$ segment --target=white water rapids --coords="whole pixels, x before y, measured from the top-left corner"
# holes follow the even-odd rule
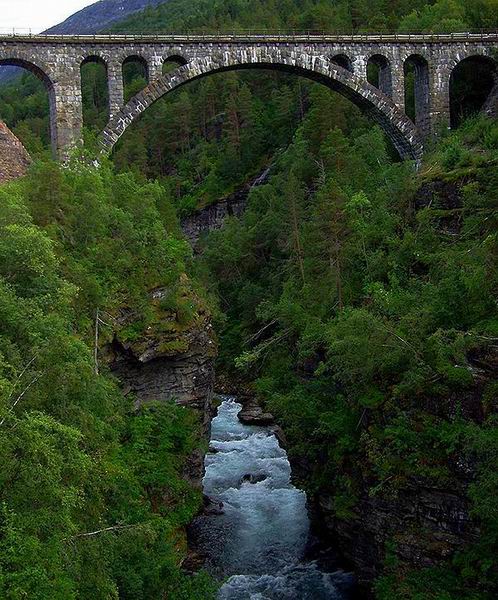
[[[219,593],[219,600],[346,600],[353,579],[343,572],[323,573],[316,563],[303,561],[309,535],[309,523],[305,493],[291,484],[291,468],[285,451],[281,447],[271,428],[247,426],[238,421],[237,415],[242,407],[232,399],[226,399],[221,405],[212,425],[211,451],[206,458],[206,472],[203,482],[205,494],[217,503],[223,503],[222,514],[204,516],[198,535],[201,545],[208,556],[208,569],[214,574],[226,580]]]

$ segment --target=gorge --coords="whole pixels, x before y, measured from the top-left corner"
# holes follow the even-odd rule
[[[238,421],[237,415],[243,407],[233,398],[224,397],[212,424],[210,451],[206,459],[206,471],[203,482],[204,492],[219,509],[196,520],[192,527],[195,531],[196,547],[207,556],[210,571],[227,580],[220,589],[219,596],[223,600],[259,598],[271,599],[288,598],[316,600],[344,600],[350,597],[348,592],[353,585],[352,576],[339,571],[328,573],[322,572],[316,561],[303,561],[310,535],[305,494],[292,485],[290,465],[285,452],[269,427],[247,426]]]
[[[95,38],[2,38],[0,56],[0,212],[0,599],[50,600],[495,600],[497,594],[498,518],[496,507],[498,458],[498,161],[496,0],[260,0],[184,0],[123,2],[104,0],[66,23],[73,33],[95,31]],[[11,64],[26,68],[15,78],[2,79],[2,65]],[[53,140],[66,153],[63,162],[50,155]],[[107,151],[102,155],[102,131],[108,133]]]

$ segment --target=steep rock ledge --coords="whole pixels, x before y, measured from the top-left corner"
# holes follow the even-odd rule
[[[121,341],[117,334],[111,345],[112,354],[111,369],[124,385],[126,391],[135,393],[138,404],[154,400],[165,401],[173,399],[179,404],[205,412],[210,405],[214,380],[213,357],[208,347],[213,344],[210,323],[202,323],[183,335],[182,340],[186,345],[185,351],[164,351],[157,340],[151,341],[151,345],[143,352],[137,352],[134,344]]]
[[[444,483],[415,476],[409,477],[400,488],[391,488],[389,481],[379,482],[369,473],[367,457],[359,457],[355,478],[359,493],[349,518],[338,518],[335,510],[333,493],[319,492],[314,499],[315,515],[343,556],[352,565],[367,594],[373,581],[383,573],[386,557],[390,553],[396,558],[398,572],[402,573],[409,570],[440,566],[457,552],[473,545],[480,537],[479,523],[471,517],[471,506],[467,495],[468,487],[475,480],[478,466],[472,459],[456,452],[447,458],[450,475]],[[418,409],[450,421],[458,417],[480,424],[486,415],[497,410],[497,405],[490,406],[484,395],[487,385],[494,381],[498,366],[498,349],[491,347],[485,351],[469,356],[469,367],[474,374],[475,384],[448,396],[444,402],[439,399],[422,400]]]
[[[133,393],[136,398],[136,405],[151,401],[168,401],[173,400],[178,404],[196,410],[204,437],[209,439],[214,383],[214,361],[217,354],[217,346],[209,312],[201,304],[190,291],[191,299],[196,305],[195,316],[185,325],[179,325],[177,317],[174,313],[160,311],[160,304],[167,291],[160,288],[151,293],[151,303],[159,316],[155,324],[149,326],[138,336],[131,340],[124,335],[126,327],[135,323],[136,315],[124,309],[116,319],[117,326],[112,340],[103,348],[102,353],[111,370],[121,383],[125,393]],[[199,486],[203,471],[203,453],[199,452],[190,459],[185,476],[195,484]]]
[[[270,174],[270,168],[268,168],[259,175],[248,184],[225,199],[206,207],[183,219],[181,223],[181,227],[185,236],[195,250],[198,248],[202,235],[221,228],[227,219],[232,216],[239,217],[243,214],[246,208],[249,194],[252,189],[267,182]]]
[[[381,495],[374,497],[369,496],[369,481],[362,481],[362,494],[354,509],[354,516],[349,520],[336,519],[331,496],[319,495],[318,500],[320,518],[336,542],[343,556],[353,565],[360,584],[368,586],[382,573],[389,542],[395,541],[395,554],[401,569],[421,568],[437,566],[467,544],[474,542],[478,537],[479,529],[469,516],[469,504],[466,498],[466,488],[470,480],[454,480],[452,485],[445,488],[439,488],[424,481],[414,478],[392,498]]]

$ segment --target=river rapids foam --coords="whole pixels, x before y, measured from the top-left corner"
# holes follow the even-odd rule
[[[224,399],[212,424],[210,452],[206,457],[206,470],[203,482],[204,493],[215,502],[223,504],[223,514],[204,516],[197,536],[208,557],[208,569],[216,576],[227,579],[219,593],[219,600],[346,600],[353,577],[342,572],[324,573],[315,562],[303,562],[309,535],[310,524],[306,506],[306,494],[291,483],[291,469],[286,452],[281,447],[271,428],[246,426],[236,418],[242,406],[233,399]]]

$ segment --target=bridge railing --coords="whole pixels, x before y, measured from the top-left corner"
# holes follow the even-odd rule
[[[105,42],[124,41],[165,42],[206,42],[224,40],[236,42],[255,41],[287,41],[342,42],[433,42],[470,41],[483,41],[498,40],[498,30],[471,30],[463,32],[454,32],[442,33],[413,31],[383,32],[355,31],[351,32],[339,31],[323,31],[311,30],[307,31],[289,30],[238,30],[230,32],[194,31],[163,33],[125,33],[71,34],[37,33],[28,28],[0,28],[0,39],[8,40],[14,38],[20,40],[60,41]]]

